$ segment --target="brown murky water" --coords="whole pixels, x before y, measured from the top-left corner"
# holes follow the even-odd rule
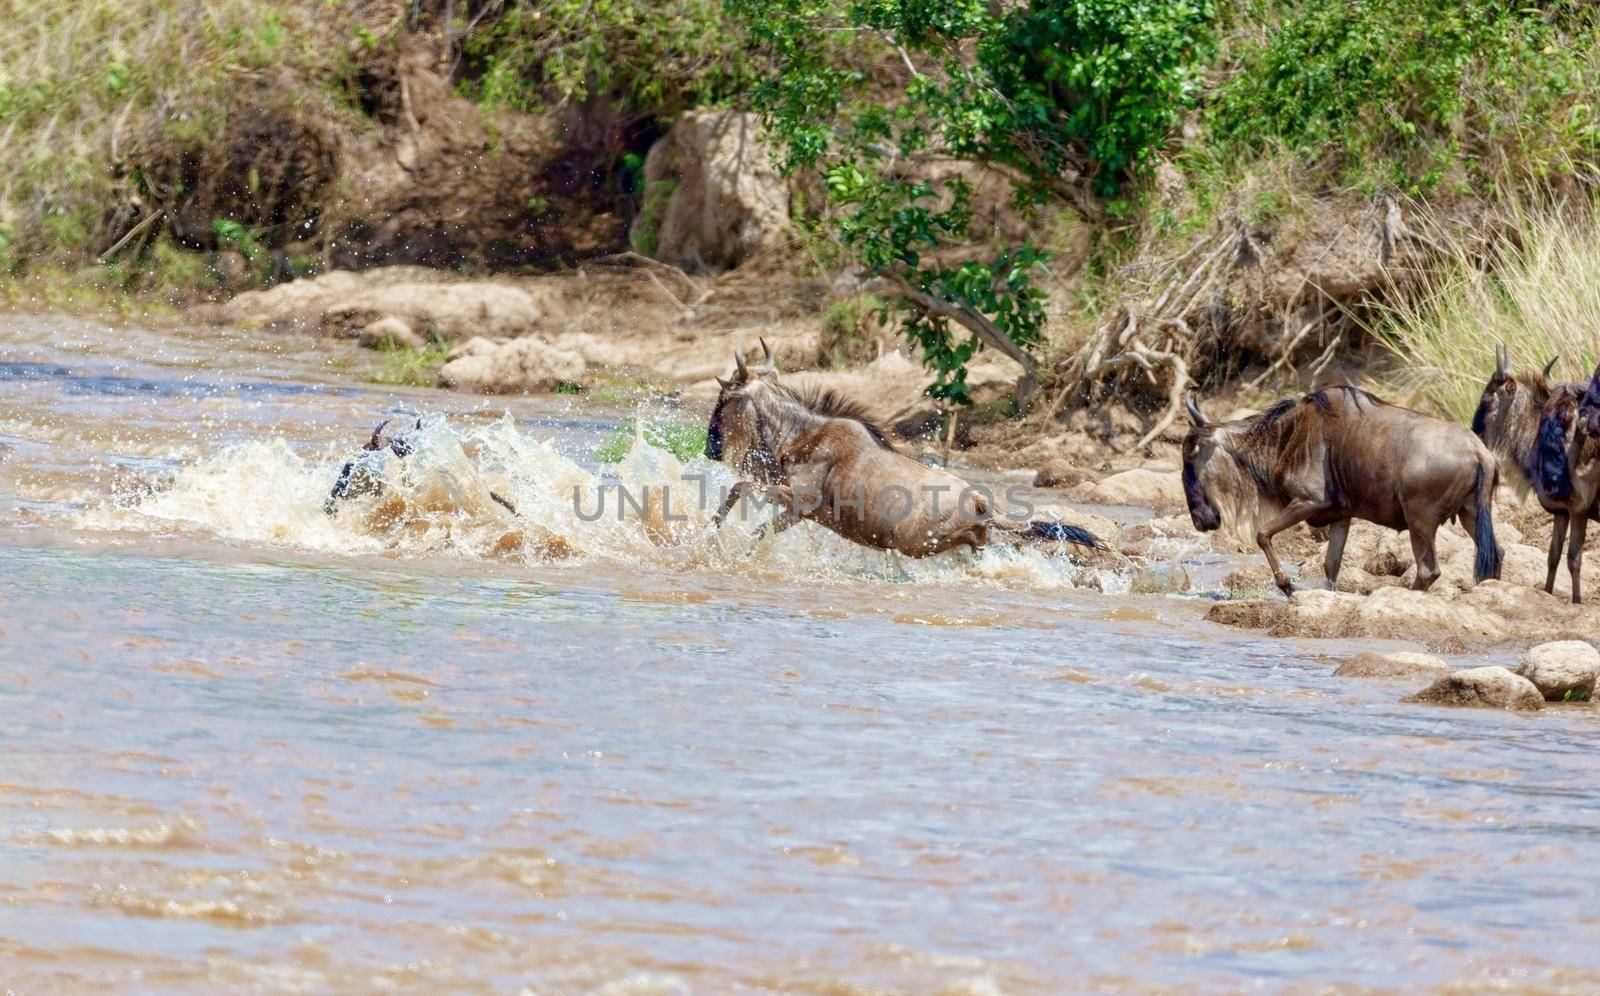
[[[107,990],[674,992],[1049,992],[1080,989],[1595,988],[1600,982],[1594,866],[1600,855],[1600,789],[1592,711],[1554,709],[1534,718],[1401,707],[1395,687],[1334,681],[1321,655],[1351,648],[1253,638],[1202,624],[1204,598],[1087,591],[1068,569],[1030,552],[911,563],[856,550],[803,526],[763,543],[741,529],[712,541],[697,509],[682,523],[577,516],[570,489],[674,481],[684,468],[647,446],[600,478],[590,454],[623,412],[559,400],[506,402],[368,386],[357,350],[242,333],[152,331],[59,318],[0,318],[0,989]],[[424,458],[386,471],[389,495],[325,514],[321,501],[353,443],[388,413],[443,410]],[[515,520],[484,497],[489,486],[517,501]]]

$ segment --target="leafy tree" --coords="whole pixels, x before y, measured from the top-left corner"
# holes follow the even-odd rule
[[[1041,341],[1045,298],[1035,283],[1044,254],[1030,244],[992,247],[987,254],[971,245],[971,182],[951,161],[994,169],[1010,182],[1020,208],[1063,201],[1087,218],[1100,219],[1126,180],[1144,167],[1194,97],[1198,71],[1209,51],[1214,0],[857,0],[724,0],[752,44],[778,68],[754,87],[753,100],[780,147],[784,171],[815,170],[826,180],[833,233],[868,272],[896,289],[907,317],[903,328],[938,375],[929,393],[955,403],[967,403],[966,365],[983,345],[1017,359],[1026,372],[1018,394],[1030,391],[1038,367],[1030,350]]]

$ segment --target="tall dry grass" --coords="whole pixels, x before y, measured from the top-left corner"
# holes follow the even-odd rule
[[[68,256],[98,251],[120,203],[137,193],[136,163],[127,161],[133,147],[153,139],[198,144],[222,128],[231,108],[264,92],[316,114],[347,114],[335,84],[361,29],[342,9],[369,6],[316,0],[79,0],[41,4],[32,0],[0,0],[0,171],[0,247],[14,254]]]
[[[1559,357],[1553,376],[1565,380],[1586,379],[1600,360],[1600,215],[1523,211],[1512,216],[1513,237],[1497,240],[1485,259],[1463,240],[1451,241],[1442,267],[1420,293],[1400,297],[1373,326],[1378,338],[1402,364],[1397,385],[1443,416],[1469,420],[1493,367],[1495,346],[1506,345],[1516,369],[1543,367],[1552,357]]]

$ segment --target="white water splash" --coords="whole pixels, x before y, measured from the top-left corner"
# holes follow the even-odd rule
[[[775,535],[765,535],[766,510],[732,515],[719,531],[710,520],[735,477],[725,465],[696,458],[686,463],[637,434],[620,463],[592,471],[508,419],[464,428],[430,414],[410,438],[416,448],[409,457],[383,460],[378,493],[344,500],[331,515],[323,508],[348,454],[307,460],[280,439],[233,444],[178,471],[169,486],[126,507],[104,502],[82,514],[84,528],[197,533],[242,542],[349,555],[450,556],[518,563],[596,558],[654,569],[759,572],[814,579],[980,583],[1029,588],[1073,588],[1083,572],[1066,558],[998,545],[979,552],[957,551],[921,560],[861,547],[809,522]],[[1110,591],[1127,583],[1109,571],[1093,583]],[[508,500],[517,513],[506,510],[492,495]]]

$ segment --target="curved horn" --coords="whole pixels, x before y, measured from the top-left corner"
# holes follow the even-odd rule
[[[1542,376],[1548,380],[1550,374],[1559,359],[1559,356],[1553,356],[1545,367],[1542,372]]]
[[[748,378],[749,373],[747,364],[740,348],[736,346],[734,349],[734,356],[736,367],[736,375],[739,380],[744,380]]]
[[[1193,392],[1189,392],[1185,396],[1184,402],[1186,410],[1195,426],[1202,427],[1207,424],[1206,418],[1197,405]]]
[[[1510,358],[1508,349],[1502,344],[1496,346],[1496,373],[1501,376],[1509,376],[1511,372]]]
[[[776,364],[773,352],[764,337],[760,337],[759,341],[763,349],[765,365],[776,370]]]

